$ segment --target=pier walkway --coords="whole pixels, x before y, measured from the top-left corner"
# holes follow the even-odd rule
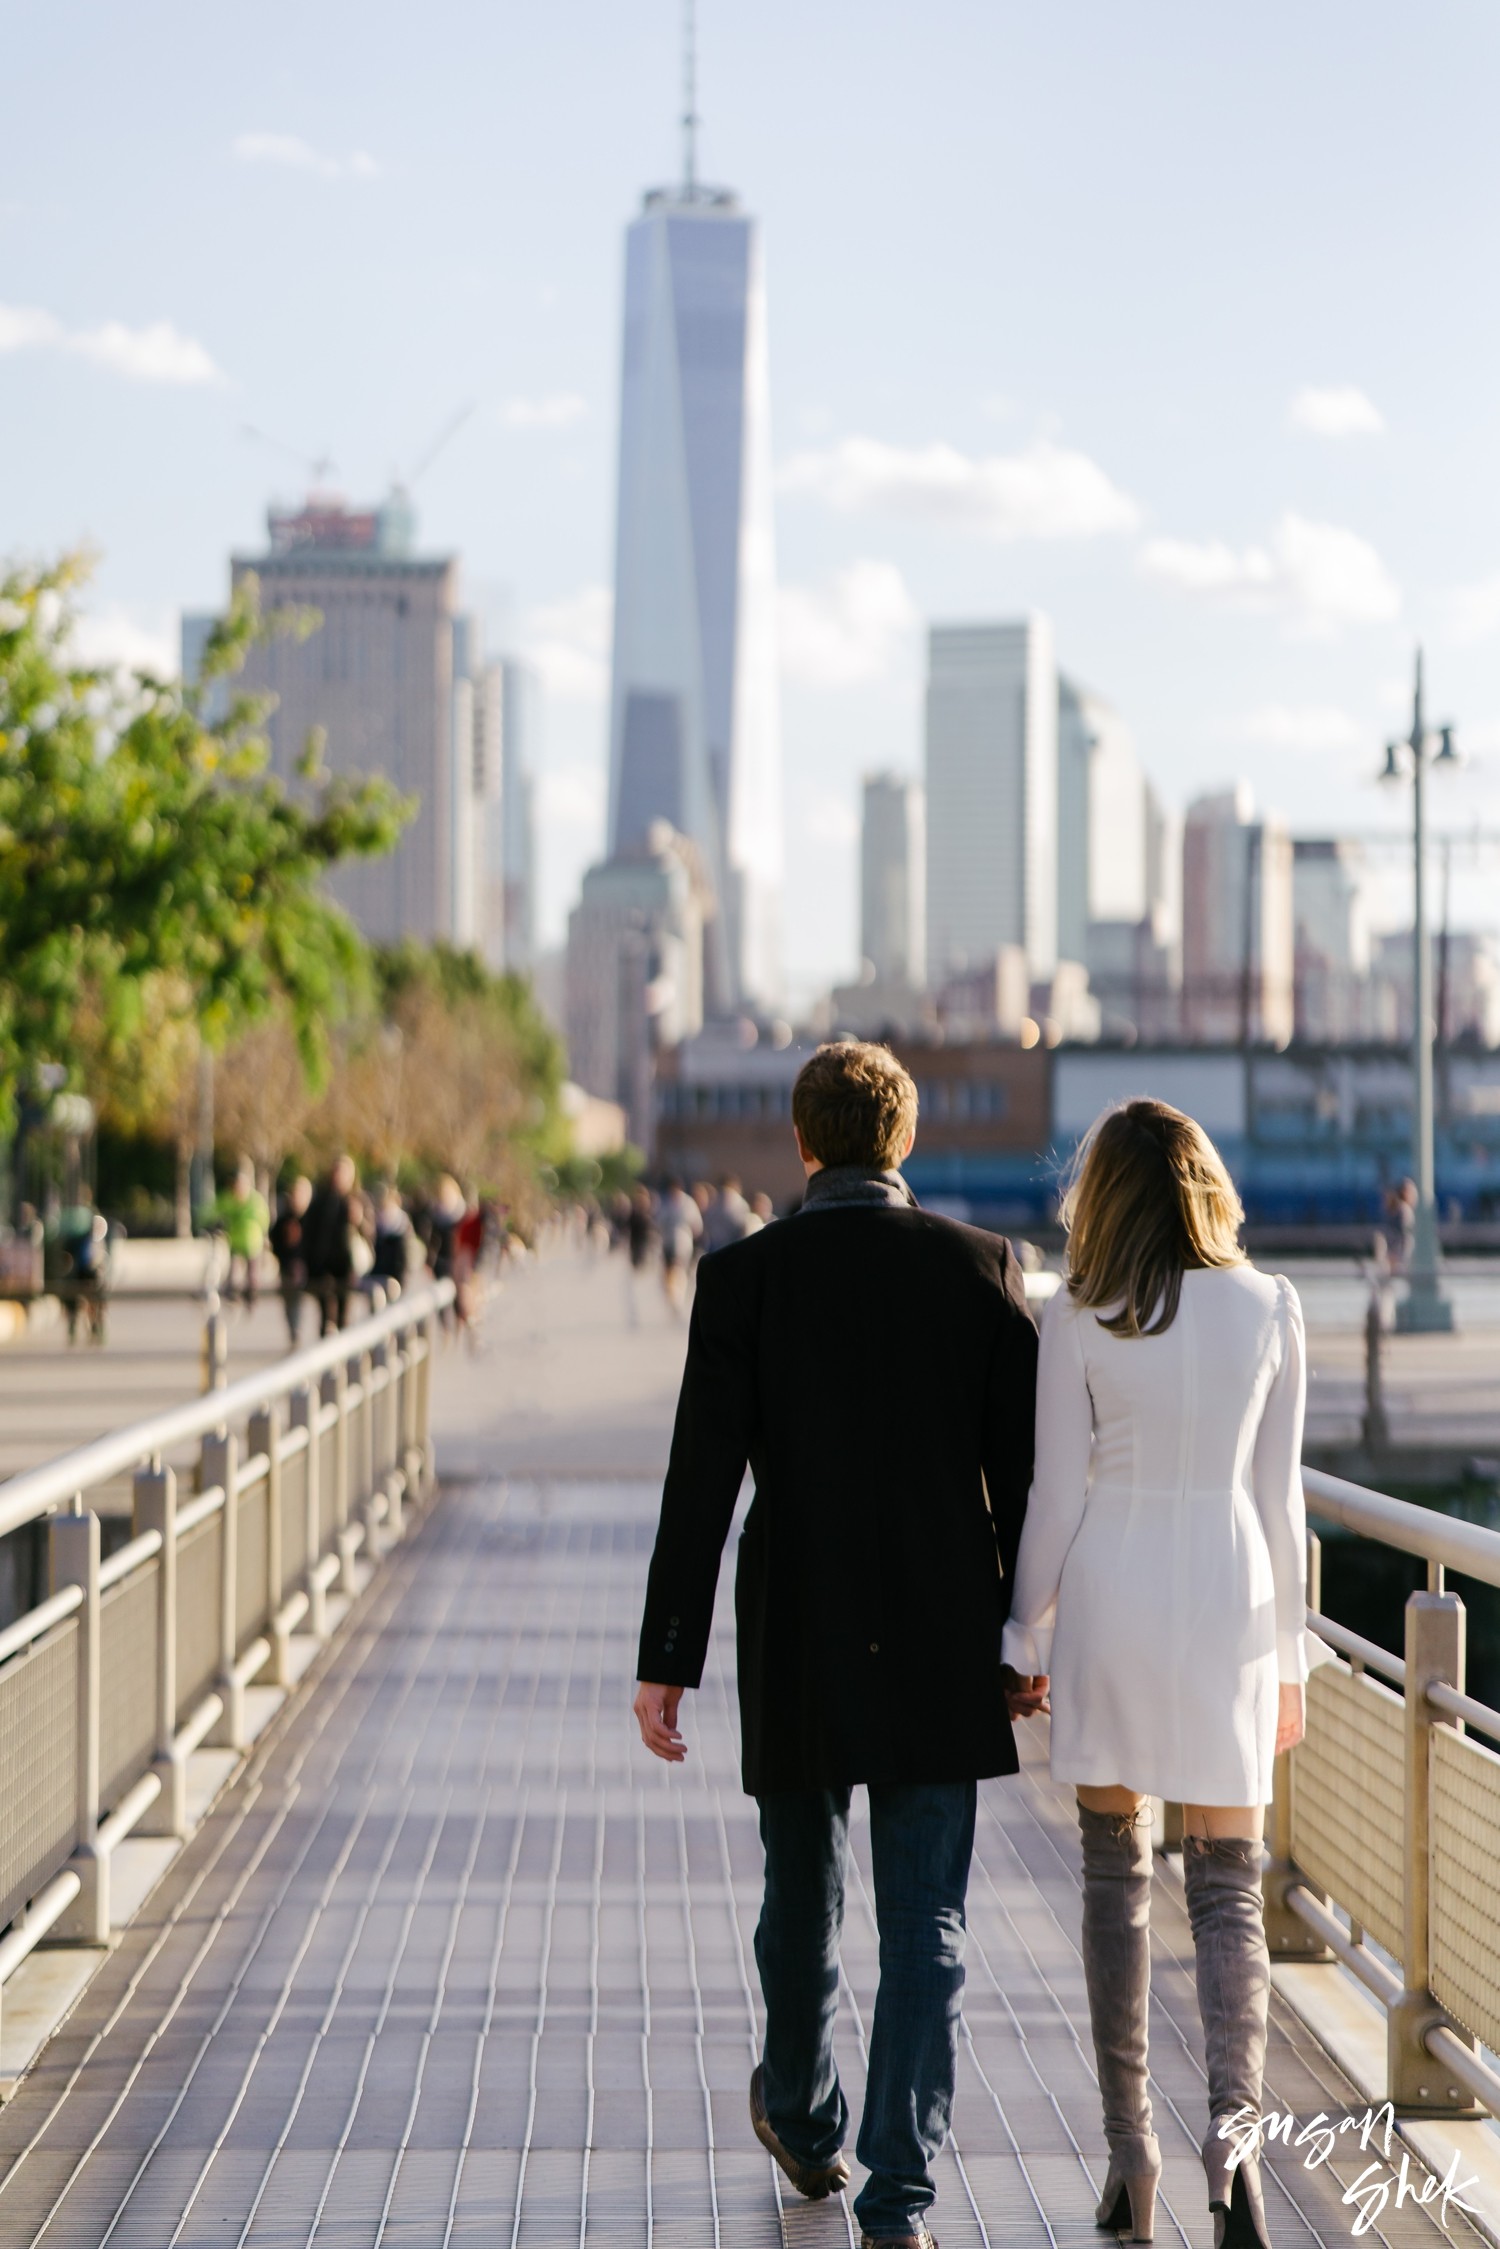
[[[732,1629],[721,1621],[703,1690],[685,1705],[691,1763],[674,1772],[646,1758],[629,1717],[636,1632],[680,1337],[658,1307],[606,1352],[618,1278],[559,1261],[509,1290],[478,1356],[453,1347],[437,1371],[437,1423],[448,1430],[445,1485],[131,1924],[0,2116],[0,2243],[63,2249],[432,2249],[610,2245],[610,2249],[827,2249],[856,2240],[845,2201],[800,2203],[750,2136],[745,2103],[760,2010],[751,1949],[760,1864],[753,1805],[738,1790]],[[982,1787],[958,2106],[935,2220],[944,2249],[1065,2249],[1088,2241],[1102,2154],[1081,1975],[1073,1813],[1046,1776],[1044,1732],[1026,1733],[1022,1777]],[[1157,2241],[1207,2249],[1212,2239],[1194,2147],[1205,2122],[1201,2049],[1180,1888],[1169,1868],[1156,1887],[1153,2070],[1167,2168]],[[1267,2197],[1275,2249],[1348,2241],[1359,2215],[1342,2190],[1371,2161],[1347,2140],[1323,2167],[1277,2148]],[[1266,2098],[1301,2119],[1364,2110],[1364,2099],[1278,1998]],[[856,2116],[877,1965],[865,1835],[856,1829],[839,2057]],[[1370,2240],[1437,2248],[1434,2218],[1392,2197]],[[549,1316],[571,1301],[577,1317],[560,1333]]]

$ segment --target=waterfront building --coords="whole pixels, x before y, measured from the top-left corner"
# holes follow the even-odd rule
[[[1295,1033],[1300,1040],[1335,1043],[1395,1034],[1394,996],[1374,975],[1363,849],[1356,841],[1326,838],[1297,838],[1293,845],[1293,894],[1295,937]]]
[[[719,1013],[773,1000],[779,987],[783,849],[765,301],[757,227],[732,193],[697,181],[690,126],[684,179],[678,187],[650,191],[626,238],[609,765],[609,847],[612,857],[638,848],[659,819],[694,842],[714,895],[707,968],[709,1006]]]
[[[493,821],[486,847],[492,882],[498,880],[499,896],[491,904],[499,926],[498,965],[528,975],[536,963],[536,894],[535,777],[540,754],[542,694],[540,678],[530,664],[509,655],[498,663],[499,699],[500,781],[498,823]]]
[[[642,839],[586,872],[579,904],[570,916],[566,960],[566,1032],[571,1077],[588,1093],[619,1104],[628,1114],[632,1141],[650,1151],[652,1071],[657,1050],[696,1036],[704,1021],[704,923],[714,909],[713,896],[696,845],[659,820]]]
[[[866,777],[863,786],[861,840],[861,953],[876,982],[920,988],[925,984],[926,911],[925,898],[926,865],[925,804],[921,782],[912,777],[887,773]]]
[[[477,938],[477,889],[472,842],[476,831],[471,687],[454,691],[468,661],[458,606],[458,566],[454,557],[416,554],[414,515],[404,495],[396,491],[381,507],[353,511],[340,499],[315,495],[297,510],[271,509],[267,550],[231,557],[232,584],[258,578],[263,609],[312,608],[321,621],[307,636],[279,635],[252,646],[239,684],[276,700],[267,722],[272,770],[294,786],[310,736],[321,733],[323,762],[333,774],[381,775],[417,800],[417,812],[391,855],[337,867],[328,886],[370,940],[387,944],[408,937],[470,946]],[[185,628],[184,661],[193,652]]]
[[[1008,945],[1022,948],[1032,979],[1049,976],[1057,958],[1058,691],[1050,625],[1042,616],[1012,622],[936,625],[930,629],[925,718],[925,771],[927,814],[927,973],[935,984],[993,959]]]
[[[1287,1044],[1293,1036],[1294,940],[1291,836],[1273,814],[1257,819],[1250,790],[1242,782],[1229,791],[1200,797],[1187,810],[1183,835],[1182,1029],[1189,1041]]]

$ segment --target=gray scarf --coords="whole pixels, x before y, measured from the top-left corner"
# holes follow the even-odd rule
[[[868,1207],[902,1209],[919,1207],[915,1196],[898,1169],[883,1170],[872,1166],[845,1165],[820,1169],[811,1175],[805,1189],[802,1211],[846,1207]]]

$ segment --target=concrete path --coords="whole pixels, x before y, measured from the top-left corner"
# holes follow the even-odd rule
[[[629,1330],[614,1280],[559,1261],[508,1294],[481,1350],[450,1349],[437,1376],[449,1461],[447,1489],[156,1891],[0,2120],[0,2243],[64,2249],[432,2249],[610,2245],[610,2249],[830,2249],[853,2240],[846,2202],[801,2205],[751,2138],[744,2105],[760,2010],[751,1949],[761,1867],[753,1806],[740,1794],[727,1598],[702,1693],[688,1700],[691,1763],[676,1773],[645,1758],[628,1715],[640,1601],[658,1488],[630,1465],[663,1450],[682,1332],[657,1308]],[[1022,1779],[983,1787],[956,2134],[939,2161],[944,2249],[1060,2249],[1090,2241],[1102,2146],[1082,1990],[1073,1814],[1046,1776],[1044,1734],[1029,1732]],[[1158,2241],[1206,2249],[1212,2238],[1193,2146],[1205,2123],[1200,2043],[1179,1884],[1168,1871],[1158,1883],[1153,2068],[1167,2167]],[[1368,2160],[1345,2144],[1322,2169],[1278,2149],[1269,2199],[1275,2249],[1349,2240],[1343,2187]],[[857,1825],[838,2050],[855,2115],[877,1968],[865,1832]],[[1267,2097],[1302,2118],[1364,2108],[1351,2085],[1278,2000]],[[1437,2249],[1439,2229],[1411,2204],[1386,2211],[1371,2240]]]

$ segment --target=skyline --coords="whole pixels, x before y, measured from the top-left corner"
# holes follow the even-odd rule
[[[1476,504],[1500,463],[1489,377],[1500,321],[1479,280],[1496,165],[1483,114],[1500,32],[1477,6],[1439,6],[1419,51],[1384,54],[1353,7],[1265,10],[1250,28],[1162,6],[1145,41],[1098,5],[1030,17],[947,0],[923,21],[830,0],[812,23],[775,0],[751,24],[709,4],[699,25],[705,175],[730,180],[762,221],[769,297],[788,807],[788,946],[797,990],[854,966],[859,776],[920,769],[924,625],[1046,611],[1063,667],[1122,713],[1154,784],[1176,805],[1242,776],[1302,833],[1399,828],[1406,806],[1374,788],[1383,739],[1405,730],[1413,642],[1427,641],[1432,705],[1476,762],[1433,795],[1436,826],[1500,825],[1500,539]],[[168,641],[175,611],[223,601],[229,551],[254,541],[270,494],[301,495],[296,464],[240,434],[247,422],[336,462],[350,499],[375,498],[472,396],[478,410],[415,489],[424,549],[462,554],[465,598],[544,671],[550,700],[540,808],[544,934],[552,939],[602,836],[621,237],[645,187],[676,174],[677,9],[574,5],[516,32],[451,4],[430,11],[423,47],[395,64],[399,17],[381,0],[355,53],[328,9],[300,15],[272,0],[250,46],[174,4],[77,29],[69,10],[17,29],[14,178],[30,184],[0,207],[0,397],[30,441],[9,464],[0,551],[34,555],[89,537],[105,551],[95,606],[117,645]],[[1483,919],[1481,885],[1461,877],[1459,918]],[[146,99],[174,125],[159,141],[140,127]],[[24,94],[66,82],[65,110]]]

